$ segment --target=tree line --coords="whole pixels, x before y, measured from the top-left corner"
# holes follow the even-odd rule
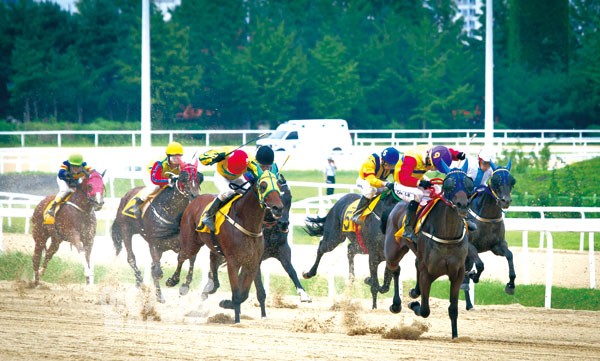
[[[463,20],[456,20],[457,6],[454,0],[425,0],[421,1],[367,0],[335,1],[327,0],[185,0],[171,11],[168,21],[154,5],[151,9],[151,72],[152,128],[196,129],[273,127],[288,119],[317,118],[344,118],[353,129],[482,128],[485,115],[485,13],[479,18],[483,25],[471,38],[462,31]],[[0,118],[12,118],[25,122],[69,122],[83,124],[99,120],[139,123],[141,115],[141,0],[78,0],[75,12],[67,12],[54,3],[20,0],[0,4]],[[496,128],[592,128],[600,117],[600,36],[597,25],[600,21],[600,4],[582,0],[494,0],[494,120]]]

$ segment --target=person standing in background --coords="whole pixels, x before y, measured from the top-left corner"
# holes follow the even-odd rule
[[[327,164],[325,168],[324,169],[325,180],[327,184],[334,184],[336,183],[335,178],[337,167],[336,168],[335,162],[331,156],[330,155],[327,159]],[[334,188],[327,188],[326,194],[331,196],[334,192]]]

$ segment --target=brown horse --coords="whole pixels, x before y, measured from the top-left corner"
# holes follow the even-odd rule
[[[248,189],[243,186],[244,194],[233,202],[217,234],[197,231],[202,213],[214,199],[215,195],[203,194],[193,200],[185,210],[181,220],[180,249],[177,268],[174,274],[168,280],[169,285],[173,286],[179,283],[182,264],[188,259],[193,260],[202,246],[206,244],[212,253],[221,254],[225,257],[232,294],[231,300],[221,300],[220,307],[235,310],[235,323],[240,323],[240,305],[247,299],[251,285],[258,271],[264,250],[263,223],[266,209],[270,209],[275,218],[281,217],[283,206],[275,175],[266,170],[261,177]],[[258,297],[262,305],[266,296],[263,294]]]
[[[414,243],[402,237],[396,237],[396,233],[403,225],[403,219],[407,209],[407,202],[400,202],[394,207],[387,220],[384,247],[387,268],[392,271],[394,287],[393,303],[390,307],[391,313],[397,313],[401,311],[401,303],[398,286],[400,270],[399,263],[410,248],[416,256],[417,280],[415,287],[409,293],[412,298],[417,298],[420,294],[422,305],[417,301],[410,302],[409,306],[416,314],[425,318],[430,315],[429,298],[432,283],[441,276],[447,275],[450,281],[450,304],[448,311],[451,320],[452,338],[458,337],[457,327],[458,307],[458,299],[461,284],[465,274],[465,262],[467,257],[469,245],[465,220],[468,211],[469,195],[473,192],[474,186],[473,180],[466,175],[468,165],[466,161],[461,169],[455,168],[451,170],[444,163],[446,176],[442,185],[443,194],[438,201],[434,203],[422,224],[420,230],[417,234],[418,240]]]
[[[121,212],[126,208],[130,201],[143,187],[137,187],[130,190],[122,197],[111,229],[111,233],[117,256],[124,245],[127,252],[127,260],[134,272],[136,279],[136,284],[138,288],[143,282],[141,271],[138,269],[132,247],[132,238],[134,234],[141,234],[148,244],[152,261],[151,269],[156,293],[157,300],[163,304],[165,301],[160,288],[159,282],[163,275],[160,263],[162,255],[165,251],[172,250],[178,253],[179,247],[179,222],[184,209],[198,194],[203,178],[202,174],[197,172],[197,164],[186,164],[182,167],[178,178],[173,187],[166,187],[160,191],[148,206],[146,211],[142,215],[142,220],[125,215]]]
[[[54,200],[55,196],[47,196],[36,206],[32,218],[32,233],[35,244],[33,259],[34,281],[35,286],[39,286],[39,280],[44,274],[49,262],[57,251],[61,242],[66,241],[71,243],[83,257],[82,262],[87,284],[93,284],[93,267],[90,262],[90,258],[97,226],[95,212],[101,209],[104,203],[104,189],[103,174],[93,171],[89,176],[81,178],[75,190],[68,199],[55,213],[54,224],[44,224],[44,213],[49,204]],[[40,269],[41,256],[45,252],[43,264]],[[46,247],[48,238],[52,239],[50,245]]]

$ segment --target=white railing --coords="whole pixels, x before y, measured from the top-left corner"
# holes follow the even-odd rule
[[[540,249],[544,248],[544,237],[546,238],[545,297],[545,308],[551,308],[551,295],[554,269],[553,260],[556,255],[554,251],[552,233],[557,232],[577,232],[581,233],[580,252],[584,252],[584,234],[589,233],[588,256],[589,288],[596,289],[596,260],[594,240],[594,233],[600,232],[600,218],[585,218],[585,214],[600,213],[600,207],[514,207],[509,208],[508,214],[526,212],[539,214],[541,218],[505,218],[506,231],[523,231],[521,257],[524,260],[520,272],[524,284],[530,284],[531,272],[529,265],[529,249],[528,232],[540,232]],[[0,253],[3,253],[3,232],[4,218],[7,218],[7,223],[10,227],[13,218],[25,218],[25,234],[29,233],[30,221],[34,208],[42,197],[0,192]],[[293,226],[304,226],[304,220],[307,215],[319,214],[324,215],[342,194],[310,198],[293,203],[290,221]],[[107,198],[103,209],[97,213],[98,222],[105,222],[104,238],[109,238],[109,229],[119,202],[119,198]],[[327,273],[330,283],[330,296],[335,294],[333,287],[333,275],[341,269],[331,262],[324,262],[322,270]],[[546,218],[548,213],[567,212],[579,214],[581,218]],[[302,252],[305,258],[310,247],[293,245],[293,227],[291,227],[289,241],[295,253]],[[308,186],[315,185],[324,188],[332,185],[307,182],[290,182],[290,186]],[[348,188],[352,189],[353,185],[336,185],[337,188]],[[471,298],[473,303],[475,290],[472,284]],[[113,251],[105,247],[103,252]],[[273,267],[267,267],[268,273]]]

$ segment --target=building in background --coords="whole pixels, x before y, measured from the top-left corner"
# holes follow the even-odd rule
[[[455,0],[458,8],[458,13],[454,20],[461,18],[465,21],[464,22],[463,31],[470,37],[474,37],[475,32],[474,31],[479,29],[482,25],[479,20],[483,13],[482,8],[483,4],[483,0]]]

